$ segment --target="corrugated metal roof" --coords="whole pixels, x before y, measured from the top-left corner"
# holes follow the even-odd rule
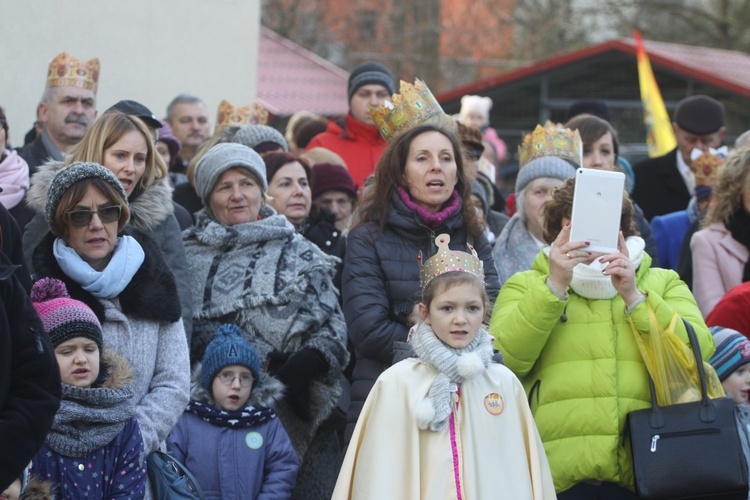
[[[345,115],[348,111],[347,87],[348,73],[340,68],[289,40],[282,37],[269,29],[262,27],[260,36],[257,93],[257,100],[271,113],[275,115],[289,116],[298,111],[303,110],[326,116]]]
[[[653,67],[665,68],[743,96],[750,96],[750,55],[742,52],[653,41],[643,41]],[[510,83],[540,73],[612,51],[619,51],[636,56],[635,40],[630,37],[612,40],[555,56],[523,66],[515,70],[469,84],[440,94],[436,97],[442,103],[455,100],[466,94],[480,93],[490,88]]]

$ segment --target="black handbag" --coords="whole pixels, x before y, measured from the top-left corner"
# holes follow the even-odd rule
[[[205,500],[205,497],[196,479],[184,465],[167,453],[157,450],[150,453],[147,458],[147,471],[154,498],[158,500]]]
[[[660,407],[657,402],[653,380],[649,377],[652,404],[652,408],[630,412],[627,417],[626,427],[629,431],[632,450],[636,492],[640,498],[653,499],[700,498],[727,499],[748,499],[748,471],[736,424],[734,402],[727,397],[710,399],[707,394],[707,384],[699,345],[692,326],[683,319],[691,342],[701,381],[701,401],[677,404]]]

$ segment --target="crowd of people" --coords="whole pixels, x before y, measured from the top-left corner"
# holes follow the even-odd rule
[[[422,81],[399,91],[393,73],[377,62],[356,66],[348,80],[349,114],[329,120],[300,109],[282,132],[270,126],[263,106],[220,104],[213,130],[204,100],[181,93],[166,107],[163,121],[141,103],[125,99],[97,115],[99,60],[82,61],[64,52],[52,61],[37,113],[38,123],[19,148],[10,148],[8,120],[0,107],[0,333],[0,423],[0,449],[15,451],[0,455],[0,498],[152,498],[149,456],[164,450],[190,470],[206,498],[328,499],[333,498],[510,498],[635,499],[632,454],[623,437],[627,413],[651,406],[648,371],[635,337],[649,334],[654,322],[666,329],[676,315],[692,324],[703,357],[713,365],[728,396],[736,403],[738,427],[750,460],[750,319],[750,152],[741,133],[731,151],[720,148],[726,131],[724,105],[707,95],[690,96],[679,102],[672,120],[678,147],[667,155],[632,165],[621,154],[610,111],[602,100],[576,101],[565,124],[540,124],[519,147],[519,170],[512,193],[503,193],[496,173],[509,153],[490,122],[491,98],[465,95],[459,115],[447,116]],[[617,251],[595,252],[588,241],[571,240],[571,216],[578,168],[625,173]],[[686,327],[677,321],[675,335],[689,344]]]

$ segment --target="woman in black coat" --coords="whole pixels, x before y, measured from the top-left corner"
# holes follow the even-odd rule
[[[354,369],[346,437],[348,441],[365,400],[378,376],[393,363],[395,343],[406,341],[408,331],[416,319],[417,294],[420,289],[418,255],[420,251],[426,260],[435,253],[434,240],[438,234],[449,233],[451,247],[465,251],[467,243],[473,245],[484,263],[486,290],[493,304],[499,290],[499,282],[491,254],[491,247],[485,236],[470,199],[471,187],[464,171],[460,144],[453,133],[433,125],[422,125],[406,131],[395,138],[385,151],[376,168],[374,185],[365,195],[355,228],[349,233],[342,280],[344,311],[350,338],[354,346],[356,359]]]

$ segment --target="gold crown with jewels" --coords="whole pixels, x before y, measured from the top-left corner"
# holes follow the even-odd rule
[[[578,130],[572,131],[559,124],[547,121],[544,126],[538,124],[533,132],[525,135],[519,148],[519,168],[534,160],[542,157],[555,156],[572,162],[578,166],[582,166],[582,142]]]
[[[442,234],[436,237],[435,242],[438,248],[437,253],[422,264],[422,252],[419,253],[418,258],[420,265],[420,285],[422,289],[434,279],[443,274],[450,272],[462,272],[470,274],[477,277],[484,286],[484,280],[483,261],[479,259],[476,251],[472,245],[467,245],[470,253],[449,249],[450,237],[448,234]]]
[[[402,132],[423,123],[430,118],[443,113],[443,109],[437,101],[432,93],[423,81],[416,79],[414,85],[400,81],[400,93],[393,94],[391,101],[377,107],[370,107],[370,112],[383,138],[389,143]]]
[[[230,126],[239,126],[248,124],[259,125],[266,125],[268,120],[268,112],[263,106],[257,103],[248,104],[244,106],[234,107],[227,100],[222,100],[219,105],[218,109],[215,130],[215,134]]]
[[[88,61],[82,61],[67,53],[63,52],[58,55],[49,63],[46,84],[46,88],[62,86],[70,86],[87,89],[97,93],[100,68],[99,58],[95,58]]]
[[[698,156],[695,149],[691,155],[691,168],[694,174],[696,186],[712,186],[717,172],[720,166],[725,162],[727,154],[726,146],[719,150],[709,149]]]

